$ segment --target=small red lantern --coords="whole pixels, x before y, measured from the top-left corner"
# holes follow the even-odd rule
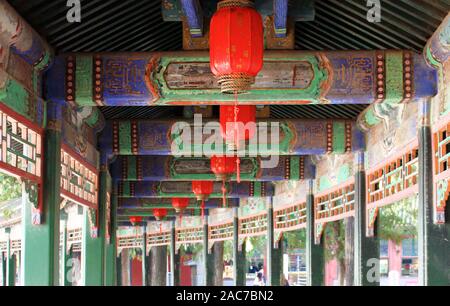
[[[167,209],[155,209],[153,210],[153,214],[158,222],[159,221],[160,221],[164,219],[167,215]]]
[[[213,192],[213,186],[214,182],[210,181],[193,181],[192,184],[192,190],[193,192],[196,196],[197,200],[202,201],[204,201],[208,199],[210,194]]]
[[[187,208],[189,204],[189,198],[173,198],[172,201],[172,205],[176,212],[176,213],[180,213],[179,214],[183,212],[183,210]]]
[[[137,226],[136,225],[141,223],[142,221],[142,217],[138,216],[131,216],[129,219],[133,226]]]
[[[237,157],[235,156],[230,157],[228,156],[215,156],[211,157],[211,171],[215,174],[217,179],[220,180],[227,180],[232,174],[236,173],[236,161]]]
[[[235,94],[247,91],[254,82],[257,75],[262,68],[263,64],[264,43],[263,30],[263,23],[261,15],[255,10],[253,1],[247,0],[223,0],[218,3],[218,8],[211,21],[210,28],[210,65],[212,73],[217,77],[223,93],[233,93]]]

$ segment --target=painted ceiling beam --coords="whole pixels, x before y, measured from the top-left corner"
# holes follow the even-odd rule
[[[392,103],[397,103],[437,95],[437,77],[436,70],[427,65],[423,56],[406,51],[338,51],[328,52],[306,51],[266,51],[264,55],[264,66],[251,90],[247,93],[239,96],[238,103],[255,105],[276,104],[366,104],[386,101]],[[210,69],[208,52],[185,52],[68,54],[58,56],[47,74],[46,97],[52,101],[64,101],[81,106],[140,106],[163,105],[210,105],[227,104],[234,101],[233,95],[225,95],[221,93],[217,82]]]
[[[203,26],[204,18],[199,0],[181,0],[181,4],[183,13],[188,25],[191,36],[195,38],[203,36]]]
[[[127,181],[118,183],[118,196],[124,198],[172,198],[176,197],[181,198],[195,198],[195,195],[192,191],[192,181],[181,181],[177,182],[165,181],[164,182],[156,181],[135,182]],[[266,182],[257,183],[251,182],[243,182],[239,183],[233,182],[225,182],[226,194],[225,192],[227,198],[261,197],[272,196],[274,195],[274,187],[272,183]],[[214,182],[213,191],[209,198],[222,198],[222,182]]]
[[[120,208],[117,210],[117,214],[119,217],[129,217],[133,216],[148,217],[154,217],[153,213],[153,209],[126,209]],[[184,209],[182,215],[185,216],[200,216],[201,214],[201,209]],[[175,217],[181,215],[178,213],[174,211],[176,210],[173,209],[168,209],[167,213],[167,217]]]
[[[221,150],[217,150],[207,142],[213,137],[221,142],[220,127],[218,122],[205,124],[206,128],[213,126],[213,130],[195,128],[192,121],[163,120],[157,121],[153,120],[123,121],[109,121],[100,136],[99,143],[101,150],[105,154],[103,158],[121,155],[154,155],[193,156],[209,156],[220,153],[228,152],[225,144],[221,143]],[[248,156],[295,155],[320,155],[330,153],[343,153],[362,149],[365,145],[364,135],[356,126],[355,122],[340,120],[303,120],[282,120],[258,121],[257,131],[261,131],[263,124],[267,126],[267,137],[256,137],[264,134],[254,136],[253,141],[242,147]],[[200,133],[197,145],[193,140],[198,133]],[[274,126],[279,128],[271,130]]]
[[[118,208],[138,209],[147,208],[172,208],[172,200],[169,198],[118,198]],[[212,198],[205,201],[205,208],[220,208],[223,206],[222,199]],[[232,198],[230,199],[226,199],[227,203],[227,207],[239,207],[239,198]],[[189,200],[189,207],[200,207],[200,202],[193,198]]]
[[[116,181],[169,181],[192,180],[200,180],[215,181],[216,177],[210,167],[210,159],[206,158],[190,158],[167,156],[119,156],[111,166],[111,176]],[[267,166],[261,162],[268,159],[254,158],[241,158],[241,181],[250,181],[255,182],[255,187],[260,182],[268,181],[301,180],[315,178],[315,168],[311,160],[308,156],[285,156],[280,158],[275,167]],[[235,175],[230,180],[236,180]]]

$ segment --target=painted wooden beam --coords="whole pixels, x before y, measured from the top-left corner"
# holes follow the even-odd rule
[[[113,178],[118,181],[169,181],[192,180],[199,180],[216,181],[216,176],[211,170],[209,158],[188,158],[168,156],[119,156],[111,166],[111,173]],[[263,182],[311,179],[315,176],[314,166],[311,160],[308,156],[286,156],[281,158],[275,167],[264,167],[262,161],[268,159],[262,158],[241,158],[241,181],[253,181],[255,186]],[[230,179],[235,180],[235,175]],[[257,187],[256,189],[255,194],[257,194]]]
[[[155,181],[135,182],[129,181],[127,182],[119,182],[118,191],[118,196],[122,198],[172,198],[176,197],[181,198],[195,198],[195,195],[192,191],[192,181],[180,181],[176,182],[164,181]],[[225,182],[224,186],[226,190],[225,194],[227,198],[234,198],[262,196],[260,197],[274,196],[274,187],[272,183],[266,182],[255,183],[253,182],[243,182],[239,183],[233,182]],[[214,182],[213,191],[209,197],[210,198],[222,198],[223,196],[222,188],[223,184],[222,182]]]
[[[181,0],[181,4],[184,16],[186,19],[189,26],[191,37],[199,37],[203,36],[203,20],[204,18],[199,0]]]
[[[450,12],[446,17],[430,39],[425,47],[424,54],[430,64],[435,65],[437,61],[439,63],[443,63],[447,61],[450,57]]]
[[[150,208],[148,209],[157,208],[172,208],[172,200],[169,198],[118,198],[118,209],[143,209]],[[222,199],[216,199],[212,198],[205,202],[205,208],[218,208],[222,207]],[[227,207],[239,207],[239,198],[232,198],[227,200]],[[188,208],[200,208],[200,203],[195,199],[190,199]]]
[[[199,119],[193,122],[170,120],[160,121],[148,120],[130,121],[114,121],[108,122],[100,137],[99,142],[104,158],[116,155],[167,155],[191,157],[206,156],[225,154],[229,152],[221,136],[219,123],[215,121],[203,121]],[[256,134],[241,150],[248,156],[295,155],[307,155],[333,153],[343,153],[363,149],[365,145],[364,135],[356,126],[355,122],[340,120],[284,120],[257,121]]]
[[[266,51],[264,57],[264,66],[251,90],[247,93],[239,96],[238,104],[365,104],[387,100],[400,102],[417,98],[434,96],[437,92],[437,77],[436,70],[427,65],[423,56],[414,54],[408,51],[340,51],[331,52],[291,51]],[[222,94],[210,69],[208,52],[181,52],[159,53],[111,53],[59,55],[46,75],[46,96],[51,101],[65,101],[81,106],[96,106],[101,105],[118,106],[185,105],[208,105],[227,104],[234,101],[234,96]],[[406,75],[410,76],[408,85],[403,83]],[[404,65],[404,60],[409,55],[409,65]]]
[[[288,0],[273,0],[274,12],[274,20],[275,36],[278,37],[286,37],[287,31],[288,8]]]

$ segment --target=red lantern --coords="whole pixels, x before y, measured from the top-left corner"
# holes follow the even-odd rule
[[[196,196],[197,200],[202,201],[204,201],[208,199],[210,194],[213,192],[213,184],[215,184],[211,181],[193,181],[192,184],[192,190],[193,192]]]
[[[251,85],[255,82],[255,78],[263,66],[264,41],[263,34],[263,22],[261,16],[254,8],[253,1],[245,0],[223,0],[218,3],[218,8],[211,21],[210,28],[210,65],[212,73],[217,77],[223,93],[240,93],[249,89]]]
[[[221,132],[222,136],[229,145],[233,145],[237,147],[242,140],[248,140],[254,137],[256,130],[256,106],[244,106],[222,105],[220,108],[220,120]]]
[[[215,174],[217,179],[220,180],[225,180],[229,178],[232,174],[236,173],[236,161],[237,157],[235,156],[230,157],[226,156],[214,156],[212,157],[211,158],[211,171]]]
[[[142,217],[138,216],[131,216],[129,219],[133,226],[134,224],[134,226],[141,223],[142,221]]]
[[[176,212],[177,213],[181,214],[183,211],[183,210],[187,208],[189,204],[189,198],[173,198],[172,201],[172,205]]]
[[[153,210],[153,214],[158,222],[159,221],[160,221],[164,219],[167,215],[167,209],[155,209]]]

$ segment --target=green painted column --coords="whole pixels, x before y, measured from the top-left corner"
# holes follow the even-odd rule
[[[245,254],[245,241],[241,250],[239,244],[239,207],[234,207],[233,210],[233,272],[234,276],[233,285],[236,286],[245,286],[246,280],[246,268],[245,261],[246,263]]]
[[[209,216],[209,210],[205,209],[203,220],[203,258],[204,280],[204,286],[211,286],[213,279],[213,272],[211,268],[212,264],[211,265],[212,257],[209,253],[209,239],[208,234],[209,228],[209,224],[208,220]]]
[[[420,102],[418,139],[419,137],[419,199],[418,222],[419,283],[424,286],[446,286],[450,285],[450,224],[447,218],[445,224],[438,225],[434,223],[433,182],[433,158],[432,135],[430,124],[430,115],[431,103],[428,99]]]
[[[324,248],[323,241],[315,241],[316,234],[316,230],[314,218],[315,214],[314,195],[314,181],[310,180],[307,183],[306,208],[306,222],[307,220],[306,229],[306,252],[305,256],[306,260],[306,270],[307,268],[306,280],[307,286],[324,286]]]
[[[117,238],[117,197],[114,192],[110,197],[111,200],[110,211],[109,229],[110,235],[109,241],[106,241],[105,252],[105,286],[116,286],[118,281],[117,276],[116,266],[117,254],[116,244]]]
[[[15,257],[12,253],[11,246],[11,237],[10,239],[11,229],[9,228],[5,228],[5,232],[7,235],[6,256],[6,263],[5,261],[6,267],[6,279],[5,277],[6,282],[6,286],[15,286],[15,282],[16,266]]]
[[[267,207],[267,239],[266,252],[267,256],[266,263],[267,269],[266,273],[267,281],[266,280],[267,286],[280,286],[281,282],[281,277],[282,264],[281,266],[282,251],[280,247],[278,242],[275,242],[274,237],[274,223],[273,202],[273,198],[271,197],[268,202]]]
[[[116,286],[122,286],[122,254],[120,254],[116,259]]]
[[[180,256],[176,251],[176,222],[174,221],[172,222],[171,231],[171,237],[169,250],[170,252],[170,264],[172,275],[171,285],[174,286],[180,286]]]
[[[148,286],[148,278],[147,259],[147,236],[146,223],[144,222],[145,225],[141,226],[143,227],[142,242],[142,286]]]
[[[82,246],[82,270],[83,284],[86,286],[103,286],[105,283],[105,266],[106,260],[105,251],[106,241],[105,237],[106,233],[106,229],[107,193],[111,191],[111,179],[108,172],[104,166],[102,166],[99,177],[99,198],[98,213],[91,209],[85,208],[84,215],[84,220]],[[98,224],[98,228],[94,227]]]
[[[32,205],[33,196],[29,189],[30,185],[24,182],[22,207],[23,215],[22,223],[23,229],[23,242],[22,240],[23,262],[23,284],[26,286],[59,286],[59,272],[60,216],[60,204],[61,200],[60,196],[61,154],[61,118],[62,106],[55,103],[47,102],[47,110],[48,118],[43,145],[44,156],[43,161],[44,171],[43,176],[43,210],[40,216],[32,216]],[[41,225],[33,225],[33,219],[40,219]]]
[[[367,214],[366,205],[367,193],[366,178],[364,156],[364,152],[360,151],[355,154],[356,159],[355,162],[355,206],[354,229],[354,286],[380,286],[380,268],[379,264],[380,250],[380,243],[376,231],[377,226],[375,224],[375,230],[374,237],[367,237],[367,221],[366,214]]]
[[[1,252],[1,256],[2,270],[1,269],[2,277],[2,286],[5,287],[6,287],[7,283],[6,280],[7,276],[6,271],[6,257],[5,253]]]

